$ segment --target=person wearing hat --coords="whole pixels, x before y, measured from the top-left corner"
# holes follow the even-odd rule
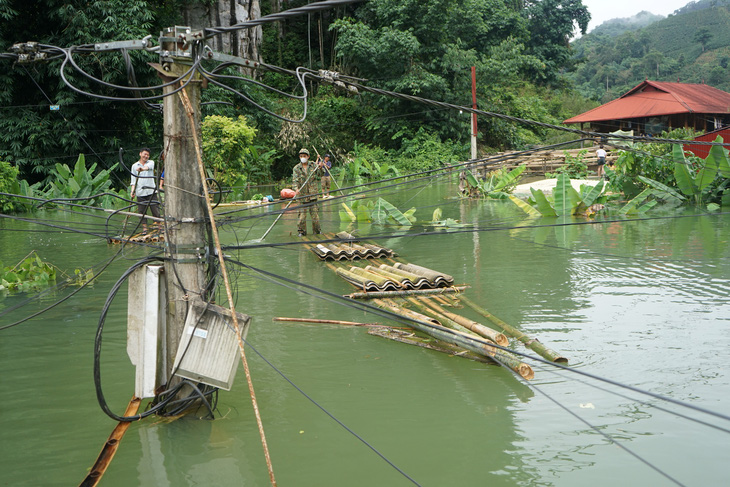
[[[318,164],[309,164],[309,152],[306,148],[302,148],[299,152],[300,162],[293,168],[293,188],[295,192],[295,197],[301,197],[301,203],[298,210],[298,236],[306,236],[306,212],[309,211],[312,222],[312,230],[313,234],[320,234],[321,230],[320,226],[317,203],[317,196],[320,191],[318,187],[318,179],[315,174],[319,169]]]
[[[324,159],[321,159],[318,155],[317,162],[322,173],[321,180],[321,190],[324,197],[328,197],[330,188],[331,180],[331,176],[330,171],[332,164],[330,158],[330,154],[325,154]]]

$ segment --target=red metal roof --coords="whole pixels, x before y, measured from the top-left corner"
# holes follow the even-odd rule
[[[717,136],[721,136],[724,142],[730,141],[730,127],[726,127],[695,137],[694,141],[714,142]],[[683,147],[685,151],[690,151],[700,158],[705,159],[709,155],[710,145],[692,144],[685,144]]]
[[[717,114],[725,114],[730,113],[730,93],[702,84],[690,84],[666,82],[659,82],[646,80],[619,98],[610,102],[564,121],[566,124],[586,122],[632,119],[686,113]]]

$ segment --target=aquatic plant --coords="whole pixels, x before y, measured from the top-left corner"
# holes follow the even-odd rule
[[[522,173],[526,170],[526,166],[522,165],[515,168],[510,171],[504,168],[490,172],[485,179],[480,180],[469,170],[465,171],[466,180],[470,187],[476,189],[481,196],[499,199],[507,198],[509,194],[513,192],[517,184]]]
[[[57,270],[51,265],[42,261],[35,250],[31,252],[13,267],[3,267],[0,262],[0,291],[17,291],[26,292],[39,289],[47,286],[56,279]]]
[[[402,212],[388,201],[382,198],[375,200],[355,200],[349,205],[346,203],[341,203],[342,208],[339,212],[341,221],[348,222],[370,222],[378,224],[384,224],[393,223],[403,226],[410,226],[416,221],[414,214],[417,208],[412,208],[405,212]]]
[[[525,212],[533,216],[563,216],[584,213],[590,209],[596,210],[598,205],[603,205],[608,198],[603,193],[604,185],[603,181],[599,181],[595,186],[581,185],[579,193],[571,186],[570,178],[563,172],[558,176],[556,185],[550,198],[541,190],[531,189],[532,197],[526,202],[510,194],[509,199]]]

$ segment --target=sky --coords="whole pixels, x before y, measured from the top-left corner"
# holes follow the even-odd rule
[[[657,14],[665,16],[684,6],[692,0],[582,0],[582,2],[588,9],[591,14],[592,18],[588,28],[588,32],[605,21],[615,18],[621,18],[630,17],[644,10]]]

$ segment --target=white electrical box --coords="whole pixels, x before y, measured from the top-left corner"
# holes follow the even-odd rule
[[[136,367],[135,396],[141,398],[154,397],[156,389],[167,382],[166,363],[166,291],[163,265],[146,265],[135,270],[128,278],[128,314],[127,337],[127,352],[131,361]]]
[[[217,305],[206,303],[197,297],[191,304],[173,367],[176,375],[196,382],[200,382],[230,391],[240,360],[240,350],[230,310]],[[251,317],[242,313],[236,313],[241,335],[245,340],[250,325]]]

